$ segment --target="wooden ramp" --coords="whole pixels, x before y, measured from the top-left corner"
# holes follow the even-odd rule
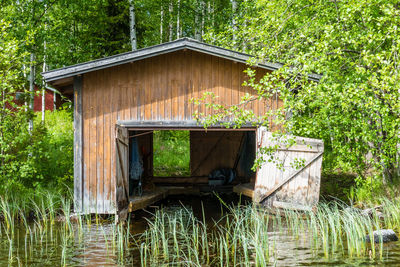
[[[162,200],[168,196],[168,189],[162,188],[156,188],[155,190],[148,192],[150,191],[144,191],[142,195],[143,196],[138,196],[130,197],[129,209],[129,213],[137,210],[143,209],[153,204],[158,201]]]
[[[254,183],[246,183],[244,184],[240,184],[233,187],[233,192],[234,192],[240,195],[240,194],[243,195],[247,196],[251,198],[253,198],[254,194]]]

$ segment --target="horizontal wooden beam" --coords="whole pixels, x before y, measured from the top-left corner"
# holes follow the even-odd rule
[[[172,129],[177,128],[182,129],[180,128],[193,129],[200,129],[205,130],[204,125],[200,124],[194,120],[183,120],[179,121],[161,120],[117,120],[117,124],[123,127],[127,127],[131,130],[136,129],[140,130],[141,129]],[[224,124],[220,123],[221,124],[216,124],[208,126],[207,130],[213,129],[230,130],[238,130],[243,128],[255,130],[259,126],[252,123],[248,123],[241,125],[241,127],[237,129],[233,129],[236,125],[231,122],[228,129]]]
[[[153,183],[166,184],[207,184],[208,182],[208,177],[153,177],[152,180]]]
[[[143,209],[153,204],[158,201],[162,200],[168,196],[168,190],[163,188],[156,188],[154,191],[150,192],[146,192],[141,196],[130,197],[129,209],[129,213],[130,212],[138,210]]]
[[[273,201],[273,202],[272,206],[276,208],[283,209],[293,210],[300,211],[311,211],[312,209],[312,207],[307,206],[299,204],[293,203],[284,202],[278,201]]]
[[[233,187],[233,192],[234,192],[240,195],[244,195],[248,197],[253,198],[254,194],[254,183],[253,185],[249,184],[240,184]]]

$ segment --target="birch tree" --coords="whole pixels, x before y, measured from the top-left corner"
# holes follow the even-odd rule
[[[130,35],[131,47],[132,51],[138,50],[137,49],[137,41],[136,28],[135,13],[135,9],[134,0],[129,0],[129,9],[130,27]]]

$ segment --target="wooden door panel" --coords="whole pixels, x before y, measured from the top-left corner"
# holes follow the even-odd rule
[[[293,207],[297,209],[303,208],[308,209],[318,203],[319,197],[323,148],[323,142],[320,140],[301,137],[280,138],[274,137],[272,133],[267,131],[265,127],[260,127],[257,131],[257,147],[265,152],[258,156],[263,158],[262,163],[257,172],[257,176],[253,201],[267,206],[285,208]],[[290,140],[294,140],[293,144]]]
[[[128,183],[129,165],[129,135],[127,129],[116,124],[116,188],[116,220],[119,222],[125,220],[127,216],[129,204],[129,187]]]

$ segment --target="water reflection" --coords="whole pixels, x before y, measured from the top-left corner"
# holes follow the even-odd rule
[[[117,252],[114,245],[116,232],[115,231],[115,226],[111,224],[105,224],[103,225],[83,225],[82,233],[80,234],[77,230],[76,232],[74,241],[74,245],[77,249],[74,256],[71,259],[71,261],[81,265],[88,266],[117,266]]]
[[[66,230],[64,223],[57,223],[46,229],[40,227],[34,223],[29,224],[29,229],[22,227],[16,228],[14,236],[10,241],[4,227],[0,229],[0,266],[92,266],[140,266],[140,253],[136,242],[139,240],[137,235],[142,233],[148,228],[146,219],[151,220],[154,209],[147,212],[139,211],[129,225],[130,237],[122,252],[119,248],[118,229],[113,223],[94,224],[72,224],[72,231]],[[278,232],[271,226],[268,230],[268,238],[270,249],[270,264],[277,266],[352,266],[356,265],[369,266],[400,266],[400,242],[395,242],[384,245],[383,261],[371,259],[367,257],[357,258],[350,258],[343,252],[338,252],[326,258],[321,250],[317,251],[313,248],[315,240],[307,232],[301,231],[297,234],[292,234],[283,226]],[[211,226],[225,213],[218,201],[211,198],[200,199],[192,198],[182,204],[177,200],[166,200],[164,212],[173,214],[183,209],[191,211],[199,220],[203,221],[202,215],[206,215],[205,221]]]

